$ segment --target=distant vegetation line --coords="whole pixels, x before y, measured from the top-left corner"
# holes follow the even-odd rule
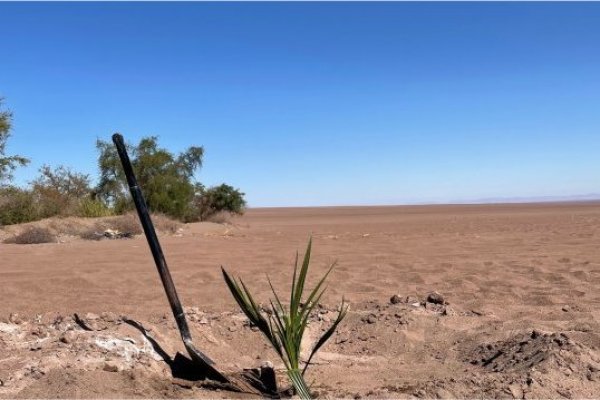
[[[39,176],[24,187],[13,185],[13,173],[17,168],[27,165],[31,160],[21,155],[6,155],[6,144],[11,135],[13,115],[10,111],[3,109],[3,99],[0,97],[0,225],[17,224],[57,216],[103,217],[124,214],[133,209],[124,173],[115,148],[111,142],[97,140],[99,178],[97,185],[92,185],[90,175],[80,173],[62,165],[52,167],[44,164],[39,171]],[[133,167],[151,211],[164,214],[183,222],[203,221],[221,214],[242,214],[246,207],[245,195],[238,189],[224,183],[213,187],[206,187],[201,183],[194,180],[194,173],[203,165],[204,147],[192,146],[182,153],[175,154],[159,146],[157,136],[143,137],[136,145],[127,144]]]

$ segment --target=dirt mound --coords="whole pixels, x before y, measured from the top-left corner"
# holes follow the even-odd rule
[[[32,320],[24,320],[14,314],[5,322],[0,322],[0,353],[11,355],[0,360],[0,395],[15,395],[33,382],[46,379],[57,370],[66,372],[87,371],[123,372],[143,369],[146,373],[167,376],[165,366],[161,364],[162,357],[155,352],[151,343],[133,327],[123,323],[121,318],[111,313],[97,315],[89,313],[84,317],[67,317],[59,315],[40,315]]]
[[[66,243],[78,240],[95,240],[123,238],[127,238],[143,234],[142,228],[137,216],[131,212],[124,215],[95,218],[67,217],[62,218],[57,217],[21,224],[5,226],[0,226],[0,241],[10,244]],[[181,234],[183,224],[161,214],[153,214],[152,218],[156,231],[162,234],[172,235]]]
[[[600,370],[600,365],[595,361],[600,359],[598,353],[594,350],[569,338],[566,333],[543,333],[535,330],[530,333],[517,335],[504,341],[499,341],[477,347],[470,356],[469,362],[474,365],[478,365],[490,371],[506,373],[525,373],[536,370],[546,373],[552,371],[557,371],[569,377],[575,373],[585,376],[595,374]]]

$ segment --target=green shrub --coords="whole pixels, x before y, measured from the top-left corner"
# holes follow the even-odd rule
[[[114,212],[106,204],[99,200],[88,198],[86,198],[80,201],[77,213],[78,216],[88,218],[92,218],[105,217],[114,215]]]
[[[0,190],[0,225],[7,225],[23,223],[33,221],[40,218],[39,211],[33,193],[29,190],[13,187],[6,187],[1,189]]]
[[[236,214],[240,215],[244,213],[246,205],[244,198],[244,193],[225,183],[220,185],[206,189],[199,185],[195,200],[196,218],[202,221],[206,221],[218,214]]]

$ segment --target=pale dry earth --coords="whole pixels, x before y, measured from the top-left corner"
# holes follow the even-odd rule
[[[266,274],[284,294],[290,283],[295,250],[303,251],[311,233],[314,241],[311,283],[334,261],[338,262],[319,313],[312,321],[306,346],[334,317],[342,295],[351,303],[351,313],[309,370],[308,377],[319,397],[431,398],[600,398],[600,318],[600,203],[559,204],[252,209],[228,225],[190,224],[177,235],[161,235],[163,248],[188,315],[196,343],[227,372],[256,367],[267,359],[282,367],[259,333],[252,330],[238,311],[221,277],[220,265],[240,276],[265,305],[269,297]],[[0,398],[130,398],[245,397],[249,395],[220,391],[173,379],[165,359],[183,350],[144,237],[130,239],[22,245],[0,244]],[[122,321],[126,318],[137,320],[149,329],[166,354],[159,355],[139,331]],[[432,290],[441,293],[448,304],[431,304],[425,300]],[[76,312],[91,331],[74,321]],[[389,298],[397,293],[399,302],[391,304]]]

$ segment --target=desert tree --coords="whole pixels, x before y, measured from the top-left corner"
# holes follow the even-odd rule
[[[16,168],[20,166],[26,166],[29,162],[28,158],[18,155],[11,155],[13,156],[6,155],[6,145],[11,133],[13,115],[9,110],[3,109],[3,98],[0,97],[0,185],[5,185],[11,181],[13,177],[13,173]]]
[[[194,174],[202,165],[204,151],[203,147],[192,146],[185,151],[176,155],[166,149],[159,147],[157,136],[143,137],[137,145],[127,144],[127,149],[138,181],[144,192],[149,209],[154,212],[160,212],[181,220],[187,220],[193,212],[192,208],[196,189]],[[126,179],[115,147],[109,142],[97,140],[97,148],[99,153],[98,164],[100,172],[99,182],[96,188],[96,195],[120,213],[133,207],[128,199],[128,189]]]

